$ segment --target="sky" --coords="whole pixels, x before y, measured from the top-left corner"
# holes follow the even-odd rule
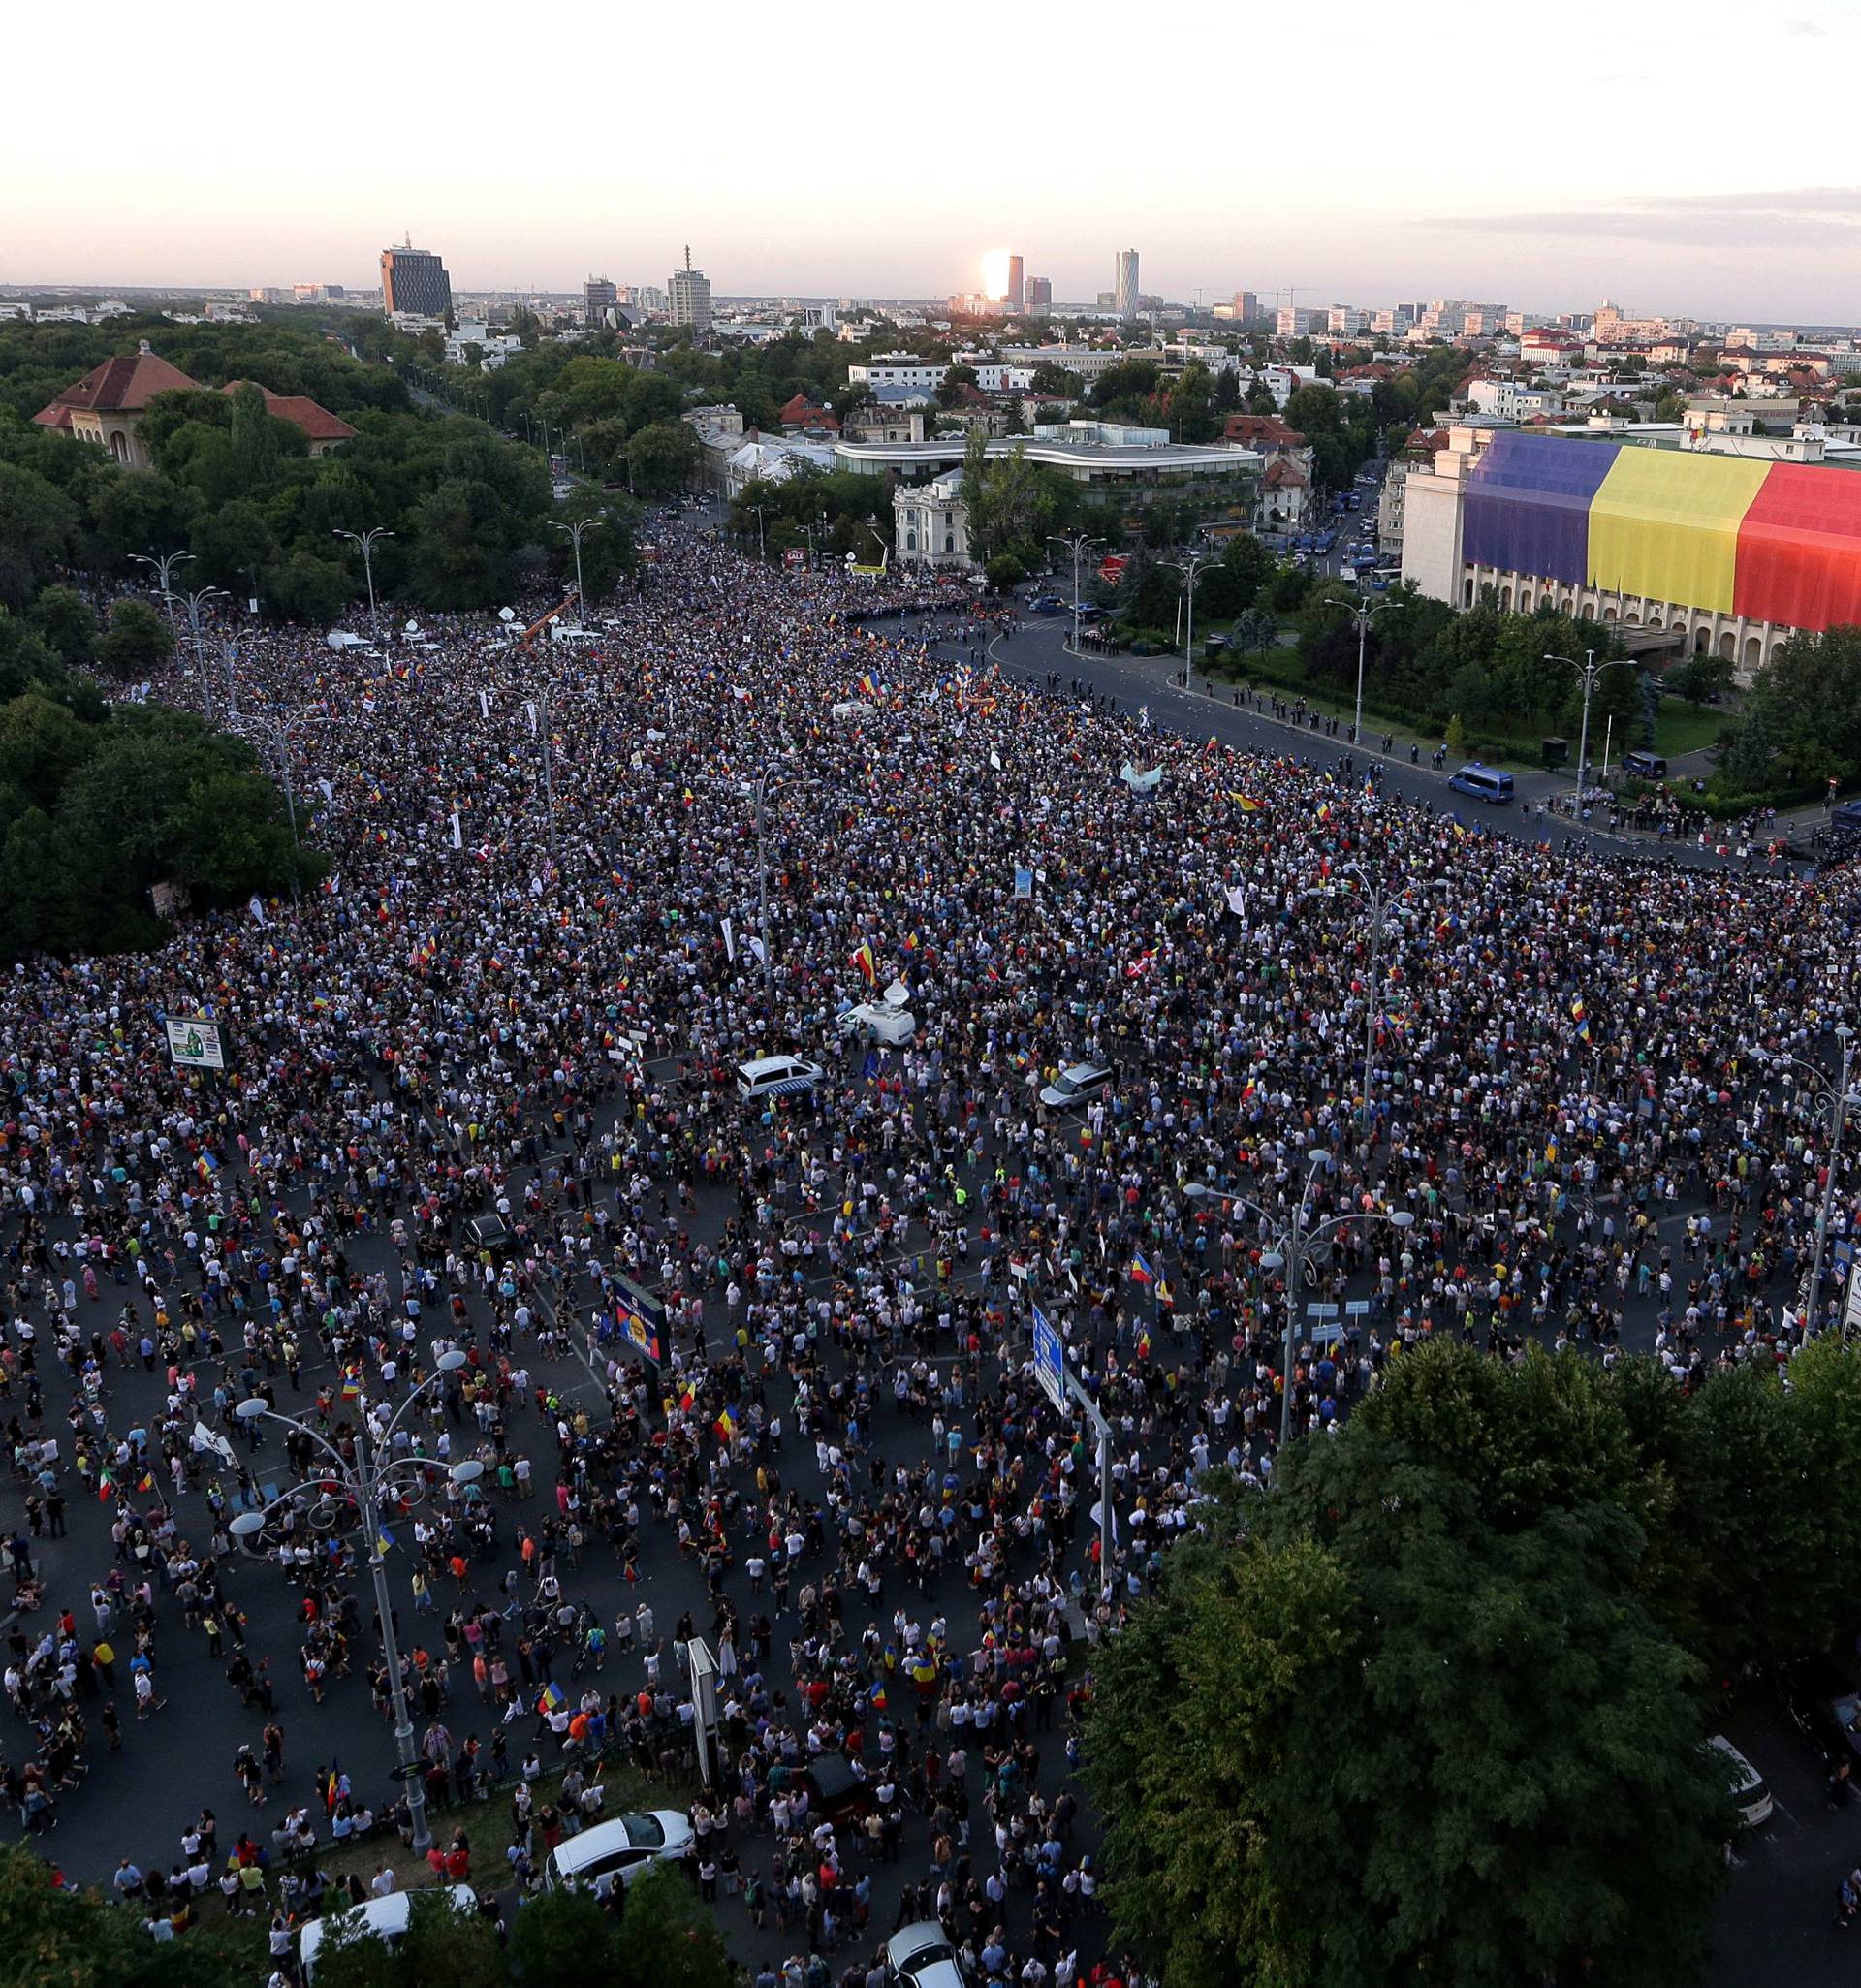
[[[1320,14],[1276,15],[1192,0],[1150,27],[1123,3],[1024,9],[1000,49],[964,42],[964,19],[834,0],[780,10],[727,0],[698,10],[599,6],[569,0],[540,12],[465,0],[442,13],[391,0],[362,14],[177,0],[160,8],[92,0],[79,36],[50,9],[15,10],[0,143],[0,284],[376,284],[379,249],[404,237],[443,254],[457,288],[574,288],[589,273],[662,285],[687,244],[718,293],[934,297],[979,288],[989,250],[1015,249],[1063,302],[1112,288],[1115,252],[1139,248],[1144,289],[1180,301],[1218,301],[1245,288],[1312,305],[1454,297],[1542,312],[1593,307],[1605,295],[1632,311],[1844,324],[1861,321],[1861,170],[1843,117],[1817,108],[1817,78],[1852,75],[1861,52],[1861,0],[1785,0],[1775,21],[1726,0],[1693,0],[1681,37],[1660,10],[1633,9],[1563,31],[1539,9],[1337,0]],[[1735,79],[1739,48],[1761,62],[1748,97]]]

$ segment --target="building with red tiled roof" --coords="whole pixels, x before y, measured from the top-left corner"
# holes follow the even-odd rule
[[[129,468],[145,469],[153,466],[140,436],[141,420],[156,394],[176,391],[201,391],[199,383],[154,353],[146,340],[142,340],[137,353],[107,360],[33,417],[34,425],[60,431],[108,450],[113,459]],[[308,438],[311,456],[318,456],[355,437],[355,428],[305,395],[278,395],[261,387],[268,411],[299,427]],[[242,382],[234,382],[222,391],[231,392]]]
[[[358,431],[346,422],[305,395],[280,395],[260,385],[267,412],[297,426],[307,437],[310,457],[318,457],[354,438]],[[231,394],[240,386],[253,383],[235,381],[227,384],[221,391]]]
[[[806,433],[839,433],[840,422],[831,411],[810,401],[804,393],[799,393],[778,411],[777,422],[784,429],[795,428]]]
[[[197,383],[152,351],[146,339],[142,341],[136,354],[108,359],[33,417],[36,426],[66,431],[76,438],[106,448],[116,461],[137,469],[150,466],[136,430],[152,397],[163,392],[194,389]]]
[[[1307,437],[1302,433],[1293,429],[1277,415],[1239,413],[1227,416],[1222,439],[1266,452],[1306,447]]]

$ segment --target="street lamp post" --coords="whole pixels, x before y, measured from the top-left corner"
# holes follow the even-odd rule
[[[1186,636],[1184,658],[1184,693],[1192,690],[1193,646],[1193,610],[1195,586],[1199,571],[1210,562],[1207,554],[1198,552],[1190,553],[1186,560],[1162,562],[1173,567],[1184,576],[1187,596]]]
[[[394,536],[394,532],[382,527],[372,527],[362,533],[340,529],[332,534],[358,545],[362,551],[369,601],[371,634],[378,633],[376,598],[372,579],[372,552],[374,544],[379,540]]]
[[[1795,1056],[1758,1053],[1765,1063],[1789,1065],[1808,1072],[1814,1089],[1828,1099],[1830,1116],[1827,1174],[1819,1203],[1805,1313],[1806,1329],[1814,1329],[1817,1323],[1826,1246],[1848,1107],[1861,1101],[1852,1095],[1854,1031],[1844,1022],[1834,1031],[1839,1047],[1839,1070],[1833,1085],[1819,1065]],[[1849,1277],[1861,1276],[1861,1265],[1852,1265]],[[1843,1331],[1846,1336],[1847,1322],[1845,1312]]]
[[[394,1736],[407,1796],[413,1851],[424,1858],[433,1843],[426,1814],[426,1797],[404,1684],[380,1530],[387,1493],[415,1474],[437,1471],[439,1466],[419,1455],[381,1462],[381,1450],[392,1447],[393,1436],[410,1408],[446,1376],[466,1365],[465,1353],[454,1349],[440,1356],[435,1373],[413,1389],[376,1438],[364,1408],[353,1458],[348,1457],[310,1424],[271,1409],[260,1396],[237,1403],[235,1412],[245,1423],[272,1419],[311,1440],[327,1459],[329,1467],[312,1479],[283,1491],[276,1501],[313,1499],[326,1502],[332,1474],[355,1504],[365,1532],[378,1619],[395,1718]],[[234,1519],[230,1530],[244,1547],[265,1530],[266,1512],[246,1510]],[[471,1484],[482,1474],[484,1465],[473,1459],[450,1467],[447,1479],[457,1487]]]
[[[1415,1216],[1407,1211],[1350,1211],[1308,1229],[1304,1223],[1316,1181],[1332,1164],[1332,1155],[1320,1148],[1308,1153],[1308,1172],[1298,1203],[1290,1216],[1279,1220],[1253,1199],[1193,1182],[1183,1189],[1190,1200],[1211,1199],[1253,1211],[1275,1247],[1261,1254],[1260,1267],[1269,1273],[1285,1271],[1286,1322],[1284,1340],[1280,1445],[1281,1457],[1290,1443],[1294,1366],[1297,1346],[1298,1300],[1311,1247],[1323,1238],[1358,1221],[1384,1220],[1400,1230],[1412,1226]]]
[[[766,1006],[772,1016],[773,1008],[773,953],[771,943],[768,886],[769,868],[766,836],[767,794],[771,780],[783,777],[783,770],[774,766],[765,766],[757,776],[754,787],[755,816],[759,864],[759,921],[765,983]]]
[[[1575,807],[1577,822],[1581,822],[1583,815],[1583,797],[1587,765],[1587,740],[1591,702],[1595,680],[1602,671],[1617,667],[1638,668],[1629,659],[1613,659],[1599,664],[1595,662],[1593,649],[1587,649],[1585,662],[1579,664],[1571,657],[1546,652],[1543,659],[1563,664],[1577,671],[1583,682],[1583,698]]]
[[[229,728],[239,731],[254,727],[270,742],[277,755],[295,850],[300,847],[291,759],[291,735],[293,728],[300,724],[332,722],[329,710],[321,704],[278,719],[255,713],[234,713]],[[294,877],[294,895],[298,888]]]
[[[174,567],[183,561],[190,560],[195,556],[188,551],[174,551],[159,555],[134,554],[129,556],[133,562],[150,566],[155,572],[158,591],[163,599],[170,622],[172,635],[176,634],[172,578]]]
[[[1392,892],[1389,885],[1373,882],[1359,864],[1351,862],[1341,866],[1343,871],[1357,876],[1368,896],[1371,923],[1371,940],[1362,1083],[1362,1124],[1368,1138],[1372,1105],[1371,1092],[1374,1039],[1379,1000],[1381,948]],[[1449,889],[1448,879],[1426,879],[1423,888]]]
[[[1335,602],[1352,615],[1359,636],[1356,681],[1355,706],[1351,742],[1354,747],[1361,742],[1368,627],[1375,615],[1395,604],[1390,602],[1372,604],[1362,596],[1354,603]]]
[[[756,516],[758,520],[759,561],[766,562],[766,542],[764,522],[766,506],[759,504],[748,507]]]
[[[212,702],[211,687],[205,656],[205,645],[201,622],[202,608],[209,601],[226,597],[225,590],[214,586],[206,586],[179,596],[187,612],[203,701],[204,714],[210,719],[212,715]]]
[[[553,521],[555,528],[563,531],[570,536],[574,552],[578,615],[585,627],[585,597],[583,584],[582,568],[582,539],[586,530],[599,527],[603,521],[597,517],[581,519],[571,522]]]
[[[1082,556],[1086,549],[1100,542],[1087,534],[1079,533],[1072,536],[1049,535],[1048,543],[1066,546],[1071,553],[1073,573],[1072,628],[1072,648],[1077,653],[1080,640],[1081,580],[1080,568]]]

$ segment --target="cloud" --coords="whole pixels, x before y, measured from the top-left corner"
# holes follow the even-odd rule
[[[1786,36],[1804,38],[1826,38],[1828,30],[1814,20],[1804,18],[1796,18],[1785,21],[1783,31]]]
[[[1861,238],[1861,186],[1821,186],[1780,191],[1628,197],[1590,208],[1434,217],[1416,221],[1423,228],[1498,236],[1547,235],[1641,240],[1693,248],[1775,248]]]

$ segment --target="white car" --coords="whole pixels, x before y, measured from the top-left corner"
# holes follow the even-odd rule
[[[1041,1102],[1052,1109],[1068,1110],[1085,1105],[1111,1086],[1117,1074],[1111,1065],[1082,1062],[1063,1068],[1055,1083],[1044,1087],[1040,1093]]]
[[[561,1840],[544,1864],[544,1884],[549,1889],[594,1889],[605,1877],[612,1883],[628,1884],[650,1864],[684,1859],[690,1855],[694,1835],[685,1815],[669,1810],[624,1814]]]
[[[1768,1820],[1774,1811],[1774,1799],[1762,1776],[1729,1740],[1721,1735],[1712,1735],[1706,1743],[1721,1759],[1732,1797],[1746,1827],[1756,1827]]]
[[[381,1941],[392,1948],[407,1931],[414,1898],[435,1895],[425,1889],[418,1892],[397,1891],[309,1920],[302,1928],[300,1938],[300,1955],[303,1975],[307,1981],[313,1974],[319,1951],[330,1930],[340,1922],[344,1936],[351,1932]],[[454,1910],[463,1915],[477,1910],[478,1900],[471,1886],[462,1883],[450,1887],[450,1902]]]
[[[900,1988],[971,1988],[970,1978],[959,1953],[938,1920],[916,1921],[894,1934],[886,1944],[886,1960],[889,1978]]]
[[[797,1094],[810,1090],[821,1082],[825,1074],[821,1065],[794,1056],[782,1055],[753,1059],[738,1066],[739,1096],[745,1102],[757,1102],[776,1096]]]

